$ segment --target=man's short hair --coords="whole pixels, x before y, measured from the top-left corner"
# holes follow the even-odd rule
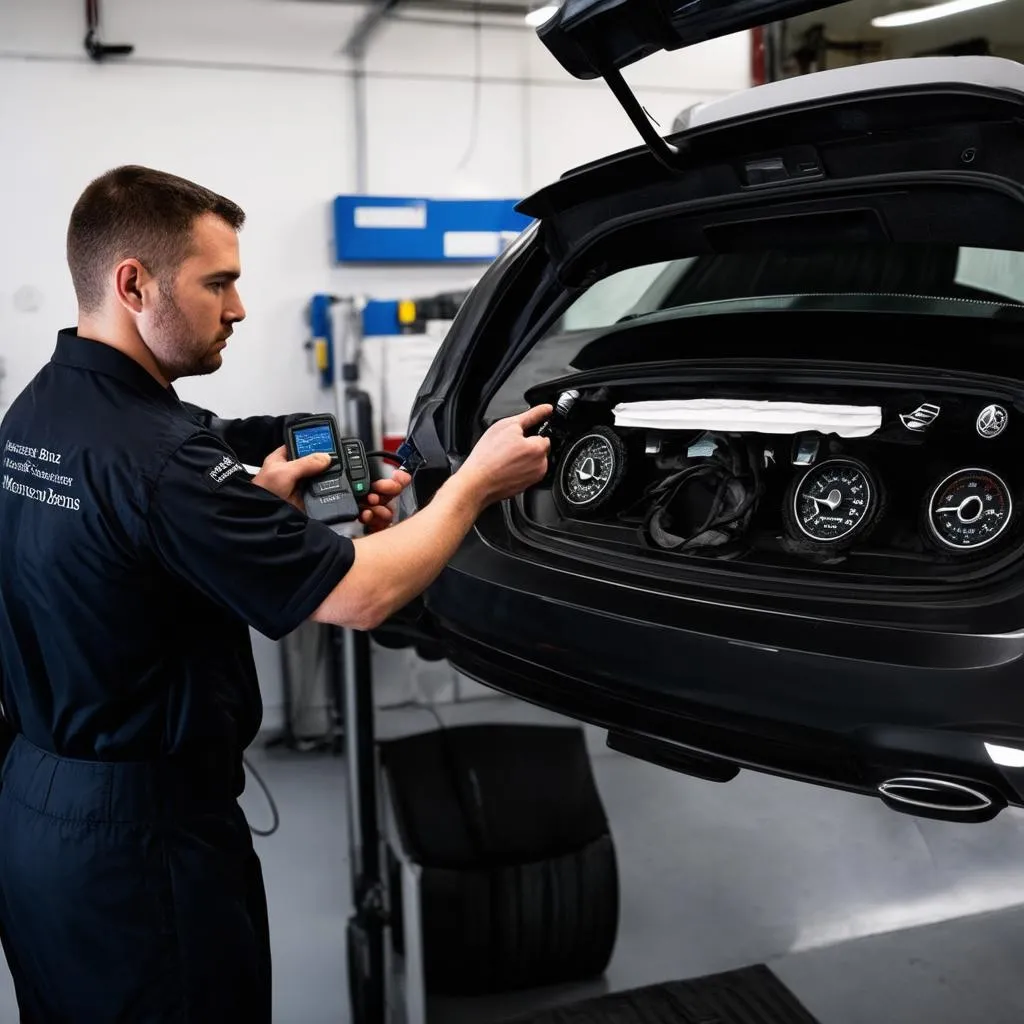
[[[176,271],[189,253],[194,222],[202,215],[212,212],[238,231],[246,220],[243,210],[230,200],[184,178],[141,166],[129,165],[112,169],[90,183],[78,200],[72,212],[67,235],[67,261],[81,312],[95,312],[102,304],[107,276],[122,259],[135,258],[157,278]]]

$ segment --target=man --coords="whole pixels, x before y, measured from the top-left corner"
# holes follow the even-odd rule
[[[387,504],[409,480],[405,473],[375,484],[361,515],[370,532],[352,541],[305,517],[297,490],[302,478],[322,470],[326,455],[286,460],[281,418],[223,422],[178,400],[172,385],[180,377],[214,371],[244,310],[235,284],[240,274],[237,234],[245,216],[234,203],[181,178],[139,167],[123,167],[94,180],[80,197],[69,221],[67,256],[79,306],[78,329],[60,332],[53,357],[12,405],[0,428],[0,660],[3,706],[15,736],[4,763],[0,802],[0,930],[24,1022],[270,1022],[270,967],[262,874],[237,799],[243,784],[241,753],[258,731],[262,711],[247,627],[278,639],[307,619],[358,629],[371,629],[426,588],[446,564],[484,506],[538,482],[546,468],[548,441],[524,433],[551,413],[547,405],[493,425],[427,507],[394,527]],[[251,480],[240,463],[263,466]]]

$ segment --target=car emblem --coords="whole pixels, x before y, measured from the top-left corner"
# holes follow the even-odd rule
[[[1008,414],[1005,408],[996,404],[987,405],[979,414],[976,423],[976,428],[979,435],[984,438],[993,438],[999,435],[1005,429],[1008,419]]]
[[[913,431],[923,431],[937,418],[941,411],[939,406],[931,403],[924,403],[912,412],[900,414],[900,419],[906,429]]]

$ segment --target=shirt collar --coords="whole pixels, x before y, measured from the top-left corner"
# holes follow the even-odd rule
[[[176,406],[180,404],[173,387],[165,387],[137,362],[119,350],[108,344],[79,336],[75,328],[67,328],[58,332],[56,348],[51,359],[52,363],[84,369],[116,378],[147,395]]]

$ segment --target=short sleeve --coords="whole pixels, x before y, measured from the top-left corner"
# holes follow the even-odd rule
[[[338,536],[329,527],[308,517],[252,481],[232,451],[211,435],[198,434],[185,441],[167,461],[155,485],[148,511],[148,526],[157,559],[169,570],[273,640],[281,638],[308,618],[337,585],[354,562],[354,545],[349,538]]]

